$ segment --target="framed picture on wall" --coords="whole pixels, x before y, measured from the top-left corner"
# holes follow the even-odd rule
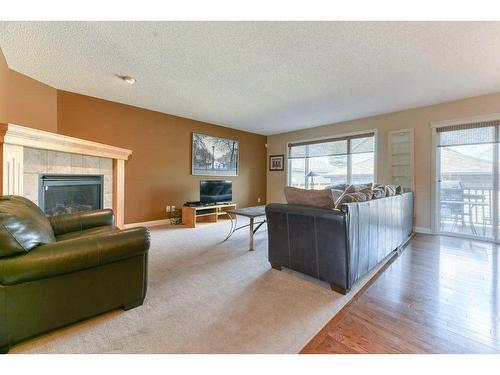
[[[231,139],[224,138],[196,133],[192,133],[192,175],[209,176],[237,176],[239,165],[239,141]]]
[[[284,169],[284,156],[283,154],[281,155],[270,155],[269,158],[269,170],[272,171],[283,171]]]

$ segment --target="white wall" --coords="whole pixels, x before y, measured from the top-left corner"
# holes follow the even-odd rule
[[[268,155],[287,154],[287,142],[317,138],[373,129],[378,129],[377,148],[378,153],[377,164],[378,183],[389,183],[389,170],[387,153],[388,131],[410,128],[414,128],[415,156],[415,201],[416,227],[429,231],[431,227],[431,167],[431,134],[430,123],[432,122],[478,115],[483,115],[500,112],[500,93],[494,94],[470,98],[424,107],[380,115],[367,118],[327,125],[304,130],[269,136],[267,140],[268,146]],[[278,202],[284,202],[283,188],[286,184],[286,171],[267,171],[267,203]]]

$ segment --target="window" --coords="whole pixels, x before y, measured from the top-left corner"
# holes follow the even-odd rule
[[[289,144],[288,159],[288,185],[308,189],[323,189],[330,185],[345,183],[366,183],[374,181],[374,151],[375,133],[367,133],[367,134],[316,141],[295,143]]]

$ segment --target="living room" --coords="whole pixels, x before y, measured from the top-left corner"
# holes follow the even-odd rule
[[[0,208],[0,352],[12,354],[499,354],[498,250],[500,214],[500,78],[498,70],[500,23],[434,20],[367,21],[305,20],[298,15],[291,20],[246,20],[231,15],[226,22],[181,17],[174,22],[120,15],[119,22],[98,20],[88,15],[56,18],[10,16],[0,21],[0,123],[2,192]]]

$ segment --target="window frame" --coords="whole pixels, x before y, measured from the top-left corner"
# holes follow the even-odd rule
[[[289,156],[290,152],[290,146],[299,143],[317,143],[321,141],[326,141],[330,140],[334,141],[352,137],[356,137],[373,133],[374,141],[374,148],[373,152],[374,156],[374,183],[378,182],[378,129],[365,129],[367,130],[323,136],[315,138],[305,139],[297,139],[286,143],[285,163],[286,167],[286,186],[290,186],[290,180],[291,176],[290,169],[290,160]],[[347,152],[348,163],[348,167],[347,176],[349,182],[352,178],[352,174],[351,153]],[[307,186],[307,179],[305,182],[305,186]],[[348,142],[348,152],[349,150],[349,140]]]

